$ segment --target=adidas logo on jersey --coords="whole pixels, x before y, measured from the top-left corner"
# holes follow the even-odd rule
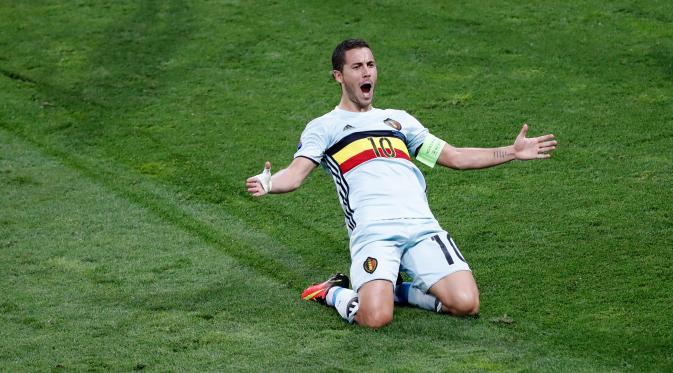
[[[344,125],[343,131],[346,131],[354,129],[354,127],[348,124],[345,127]]]

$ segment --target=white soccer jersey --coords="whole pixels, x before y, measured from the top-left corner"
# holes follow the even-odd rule
[[[310,122],[302,133],[298,149],[294,157],[305,157],[322,166],[332,175],[344,213],[349,235],[360,224],[366,224],[376,220],[419,218],[434,218],[429,208],[425,192],[426,184],[422,174],[410,159],[422,144],[428,132],[419,121],[405,111],[388,109],[373,109],[367,112],[349,112],[336,107],[334,110]]]

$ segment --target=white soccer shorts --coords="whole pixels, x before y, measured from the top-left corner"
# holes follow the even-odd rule
[[[449,234],[441,228],[435,219],[396,219],[375,221],[365,226],[358,225],[351,235],[351,268],[350,273],[353,288],[356,292],[363,284],[373,280],[388,280],[395,284],[400,269],[413,278],[412,286],[416,287],[425,292],[433,285],[447,275],[460,271],[470,271],[470,268],[456,244]]]

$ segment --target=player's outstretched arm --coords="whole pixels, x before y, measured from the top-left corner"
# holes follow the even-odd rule
[[[259,197],[271,193],[286,193],[296,190],[302,183],[308,175],[316,166],[313,162],[303,157],[296,157],[288,167],[272,175],[271,172],[271,163],[267,161],[262,173],[258,175],[250,177],[246,180],[247,191],[254,197]]]
[[[521,160],[544,159],[551,157],[551,152],[556,149],[557,142],[554,138],[554,134],[549,134],[537,137],[527,138],[528,125],[524,123],[513,145],[496,148],[460,148],[454,147],[448,144],[444,145],[437,161],[440,165],[455,169],[474,169],[490,167],[514,160]]]

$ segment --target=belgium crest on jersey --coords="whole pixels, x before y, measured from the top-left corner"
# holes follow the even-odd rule
[[[388,118],[384,120],[384,123],[398,131],[400,131],[402,127],[400,123],[394,119]]]

